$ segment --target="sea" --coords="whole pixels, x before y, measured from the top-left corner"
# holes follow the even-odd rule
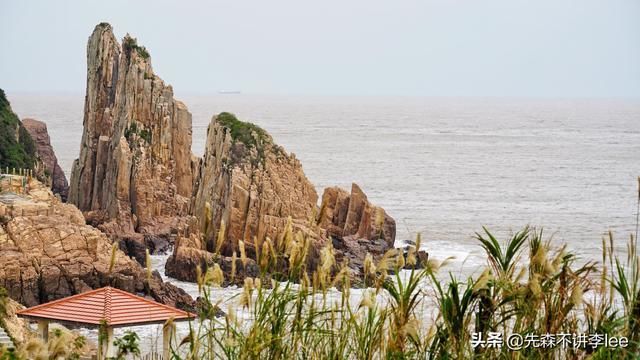
[[[193,153],[203,155],[206,129],[213,115],[224,111],[235,113],[239,119],[257,124],[269,132],[275,141],[301,160],[305,173],[321,195],[324,188],[336,185],[349,189],[354,181],[365,191],[370,201],[384,208],[397,222],[397,247],[421,234],[423,247],[433,259],[453,258],[447,269],[464,276],[478,275],[487,263],[475,235],[487,229],[502,241],[527,225],[542,229],[555,247],[564,244],[584,262],[601,259],[603,236],[612,231],[618,251],[624,252],[630,235],[635,233],[639,197],[640,155],[640,99],[384,97],[268,96],[237,94],[179,96],[193,114]],[[60,163],[68,177],[74,159],[78,156],[82,131],[84,96],[67,94],[8,94],[12,107],[21,118],[32,117],[47,123],[52,143]],[[167,278],[196,296],[198,287]],[[154,265],[163,273],[166,256],[154,256]],[[227,289],[219,294],[224,301],[239,289]]]

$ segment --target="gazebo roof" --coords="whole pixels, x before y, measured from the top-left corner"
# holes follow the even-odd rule
[[[107,326],[115,327],[162,323],[171,318],[175,320],[185,320],[195,318],[194,314],[146,299],[112,287],[106,287],[90,291],[18,311],[17,316],[41,320],[52,320],[60,322],[97,326],[104,320]]]

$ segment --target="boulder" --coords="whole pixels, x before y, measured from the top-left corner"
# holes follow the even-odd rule
[[[319,218],[319,226],[325,230],[329,236],[342,239],[346,238],[363,239],[383,239],[389,248],[394,246],[396,231],[395,220],[387,214],[385,210],[370,203],[366,195],[357,184],[353,183],[350,193],[338,187],[331,187],[324,190]]]
[[[233,258],[225,256],[217,257],[209,251],[183,246],[176,249],[167,261],[165,268],[166,275],[175,278],[180,279],[184,281],[197,282],[197,270],[198,266],[203,272],[215,263],[218,263],[224,275],[224,281],[223,285],[235,284],[241,286],[245,277],[250,277],[254,278],[259,276],[259,267],[253,259],[247,259],[246,267],[240,258],[236,258],[236,271],[234,279],[232,279],[232,268]]]

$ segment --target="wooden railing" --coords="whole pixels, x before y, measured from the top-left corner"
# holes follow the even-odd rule
[[[144,360],[163,360],[163,356],[161,354],[157,353],[149,353],[147,354],[142,356],[141,359]]]

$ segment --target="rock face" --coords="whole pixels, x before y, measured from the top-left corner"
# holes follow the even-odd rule
[[[215,236],[222,221],[226,224],[226,236],[221,247],[221,254],[230,256],[233,251],[238,251],[238,242],[242,240],[250,253],[253,253],[254,238],[263,239],[267,237],[274,239],[284,228],[289,216],[292,220],[295,228],[309,231],[308,226],[313,219],[318,197],[313,186],[305,176],[300,163],[293,155],[289,155],[280,147],[274,144],[271,136],[255,125],[239,121],[231,114],[223,113],[213,118],[208,128],[205,154],[201,165],[193,203],[193,213],[198,219],[206,239],[205,249],[213,252]]]
[[[108,237],[98,230],[86,224],[82,214],[75,206],[63,203],[55,197],[47,186],[32,178],[28,184],[29,192],[24,195],[0,195],[0,218],[2,222],[0,229],[0,273],[0,285],[8,290],[9,296],[27,306],[31,306],[103,286],[111,285],[133,293],[146,293],[156,300],[168,304],[184,308],[193,308],[193,299],[183,291],[169,284],[162,283],[157,273],[151,277],[151,282],[147,283],[146,271],[135,261],[126,256],[122,251],[112,252],[112,243]]]
[[[6,333],[18,344],[23,343],[28,337],[30,328],[27,321],[17,316],[17,311],[24,309],[22,305],[10,298],[2,299],[2,300],[6,301],[5,308],[6,311],[4,319],[2,319],[2,324],[5,328]]]
[[[181,241],[166,265],[167,272],[170,276],[193,282],[196,264],[203,268],[214,260],[210,252],[219,247],[221,259],[228,258],[234,252],[239,253],[238,242],[243,241],[249,258],[255,258],[255,242],[268,238],[275,239],[282,233],[290,216],[294,231],[299,231],[312,238],[312,253],[316,253],[331,240],[337,261],[348,260],[353,274],[361,274],[365,255],[370,253],[377,258],[392,247],[395,239],[395,221],[382,209],[371,204],[356,183],[352,185],[351,194],[337,187],[325,189],[321,209],[317,207],[318,197],[313,186],[306,177],[298,160],[273,143],[271,136],[255,125],[239,121],[231,114],[223,113],[212,119],[208,129],[205,155],[200,167],[192,208],[201,225],[202,240],[192,237]],[[221,244],[217,244],[218,226],[222,223],[226,224],[226,232]],[[311,259],[309,266],[313,268],[316,259]]]
[[[205,153],[202,159],[191,154],[191,116],[184,105],[173,98],[172,89],[153,73],[148,52],[127,35],[120,46],[116,40],[109,24],[99,24],[89,39],[87,93],[85,101],[84,130],[79,157],[74,163],[70,185],[69,201],[82,210],[87,221],[119,241],[121,247],[140,261],[146,248],[159,249],[175,242],[176,248],[166,267],[168,274],[184,280],[194,280],[196,265],[207,266],[213,261],[230,264],[233,252],[239,253],[239,242],[243,241],[248,259],[256,259],[255,243],[280,236],[290,217],[293,230],[311,238],[314,253],[330,241],[358,268],[367,251],[381,253],[393,245],[396,223],[381,210],[370,204],[362,191],[355,185],[350,194],[336,188],[327,191],[327,199],[333,194],[335,199],[320,211],[316,189],[306,177],[298,160],[275,143],[269,134],[258,126],[237,120],[232,114],[222,113],[212,119],[208,129]],[[223,222],[226,230],[219,240],[217,235]],[[382,221],[379,227],[375,221],[379,214]],[[210,255],[217,250],[221,251],[215,259]],[[246,268],[246,275],[254,270]]]
[[[120,47],[109,24],[103,23],[97,26],[89,39],[87,55],[88,73],[84,115],[84,128],[79,159],[74,162],[70,185],[69,201],[85,213],[89,221],[107,233],[118,238],[127,237],[138,242],[156,241],[161,237],[166,243],[174,233],[188,222],[189,204],[193,188],[191,145],[191,115],[182,103],[174,99],[172,89],[153,73],[148,52],[127,35]]]
[[[22,120],[22,124],[29,133],[34,141],[36,146],[36,152],[44,168],[43,171],[47,175],[51,182],[51,187],[54,194],[59,194],[62,200],[66,201],[68,194],[68,183],[65,175],[59,164],[51,143],[46,124],[34,119],[26,118]]]
[[[349,193],[338,187],[325,188],[322,198],[319,226],[326,229],[328,236],[339,238],[368,239],[384,239],[388,246],[392,247],[396,234],[395,221],[380,207],[373,206],[358,185],[354,183]]]
[[[323,193],[319,219],[320,228],[326,229],[327,236],[332,239],[333,245],[336,251],[336,259],[339,263],[348,258],[350,268],[356,272],[361,272],[366,254],[370,253],[376,258],[381,256],[394,245],[396,230],[395,220],[388,215],[383,208],[372,205],[358,185],[353,183],[350,193],[338,187],[326,188]]]

